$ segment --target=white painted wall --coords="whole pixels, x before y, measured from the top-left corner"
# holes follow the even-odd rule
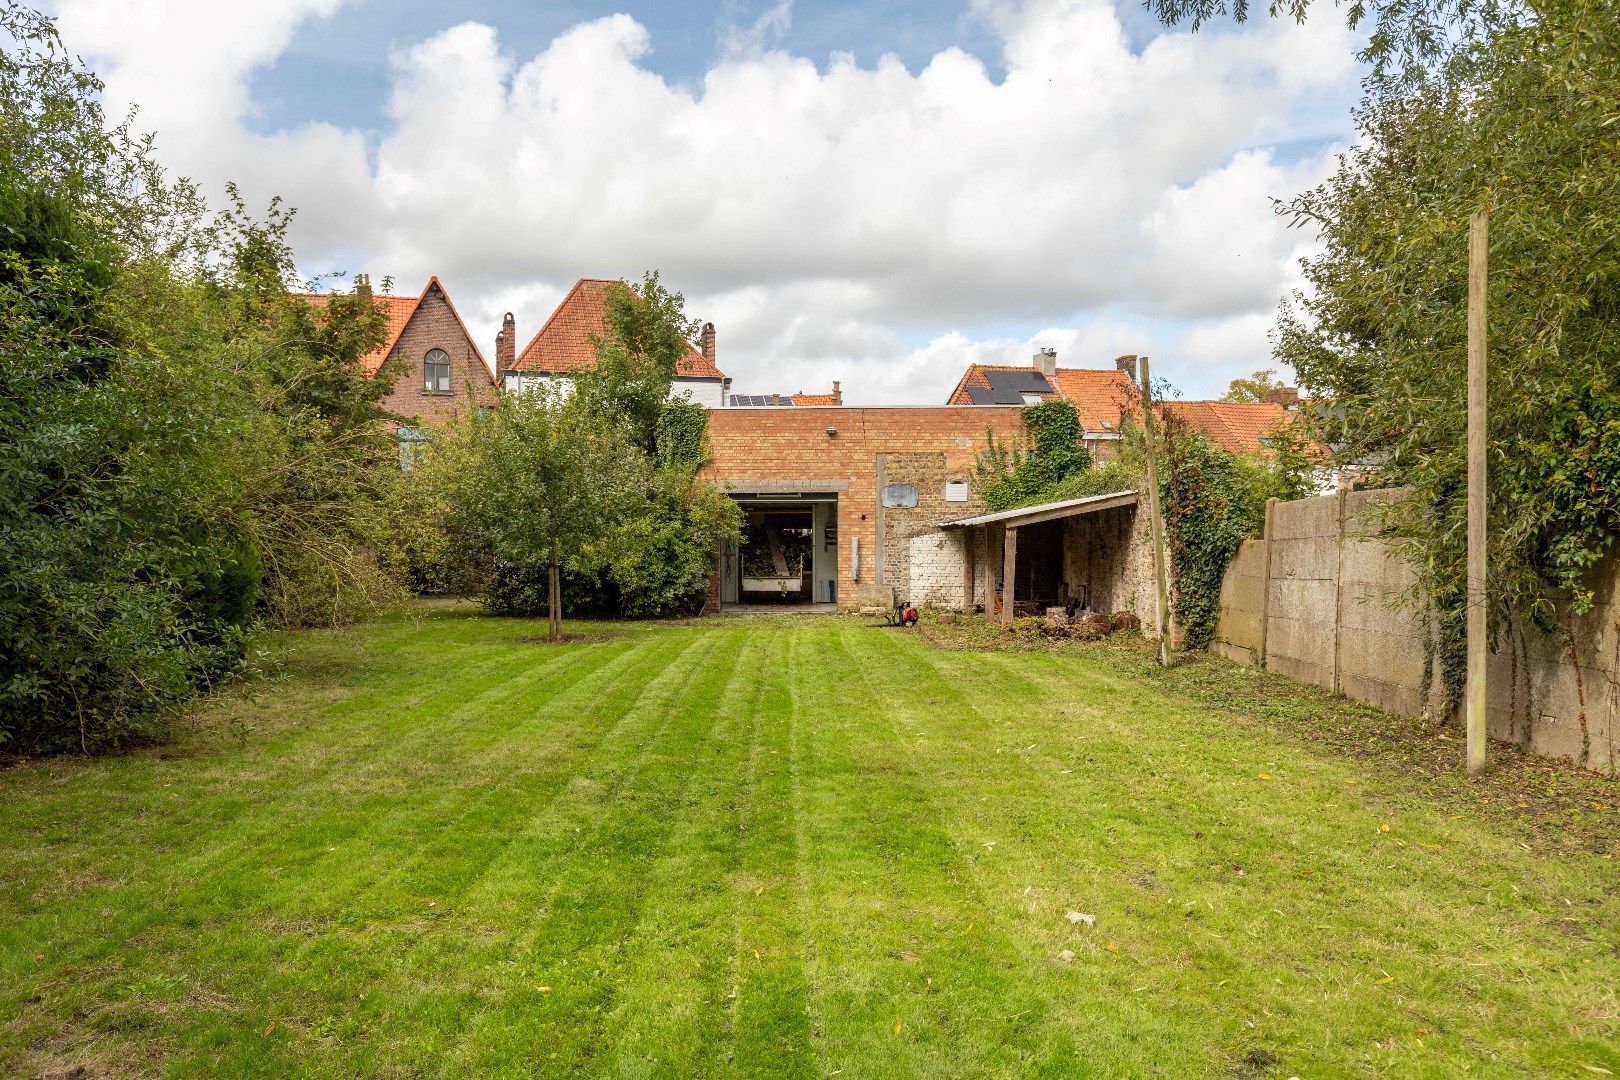
[[[676,378],[673,382],[670,394],[671,399],[686,396],[708,408],[717,409],[726,406],[724,383],[719,381]],[[570,376],[559,374],[510,371],[504,373],[503,386],[506,391],[516,393],[527,392],[544,386],[554,388],[566,395],[572,391],[573,381]]]
[[[726,408],[726,398],[724,382],[715,380],[702,380],[675,378],[671,388],[671,398],[689,396],[694,401],[711,409]]]

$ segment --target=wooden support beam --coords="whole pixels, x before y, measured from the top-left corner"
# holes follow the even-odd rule
[[[1157,597],[1157,620],[1160,637],[1159,654],[1161,665],[1168,667],[1170,663],[1171,641],[1167,570],[1167,558],[1160,502],[1157,461],[1158,453],[1156,433],[1157,427],[1152,398],[1149,358],[1142,355],[1139,359],[1139,377],[1143,398],[1149,490],[1150,518],[1153,539]]]
[[[1468,775],[1480,775],[1487,764],[1487,617],[1486,498],[1486,424],[1488,212],[1482,210],[1470,215],[1468,248],[1467,369],[1467,580],[1466,639],[1467,659],[1465,691],[1467,744],[1466,761]]]
[[[1012,626],[1015,615],[1015,597],[1017,528],[1005,528],[1003,548],[1003,596],[1001,620],[1004,625]]]
[[[960,529],[964,550],[963,554],[964,580],[963,613],[970,614],[974,611],[974,593],[975,581],[974,548],[975,530],[971,528]]]

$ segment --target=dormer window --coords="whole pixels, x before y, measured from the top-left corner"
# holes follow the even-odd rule
[[[451,388],[450,359],[443,349],[433,348],[426,353],[424,365],[424,383],[426,392],[449,392]]]

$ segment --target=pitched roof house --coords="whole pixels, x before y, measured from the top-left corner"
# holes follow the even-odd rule
[[[1169,421],[1178,421],[1203,434],[1214,447],[1241,455],[1262,455],[1270,453],[1269,439],[1287,424],[1291,414],[1281,405],[1274,402],[1246,403],[1219,401],[1165,401],[1158,404],[1161,414]]]
[[[382,404],[398,416],[432,423],[455,418],[471,407],[494,405],[497,391],[496,378],[438,278],[432,276],[417,296],[372,295],[368,278],[360,276],[355,289],[382,307],[386,320],[384,342],[360,358],[361,370],[368,379],[385,373],[393,379],[393,388]],[[323,295],[309,295],[306,301],[323,308],[329,299]]]
[[[1104,457],[1111,454],[1125,420],[1139,416],[1140,409],[1133,376],[1135,356],[1118,357],[1114,369],[1058,368],[1055,350],[1048,348],[1037,353],[1029,365],[970,364],[947,400],[948,405],[1019,405],[1059,399],[1073,404],[1084,431],[1087,448]]]
[[[1140,420],[1140,406],[1134,376],[1136,356],[1117,357],[1114,370],[1057,367],[1055,350],[1043,349],[1030,365],[969,365],[948,400],[947,404],[1014,405],[1061,399],[1074,404],[1091,449],[1098,450],[1097,441],[1116,437],[1124,419]],[[1158,401],[1160,415],[1180,422],[1204,435],[1214,446],[1241,455],[1270,455],[1270,438],[1287,423],[1293,409],[1302,404],[1297,389],[1290,387],[1274,391],[1263,404],[1216,401]]]
[[[606,335],[606,303],[608,287],[616,282],[604,279],[579,279],[520,353],[516,353],[515,319],[507,312],[497,339],[497,367],[507,390],[520,391],[555,381],[571,379],[575,373],[592,368],[597,360],[591,338]],[[706,323],[702,332],[701,349],[689,347],[677,364],[671,395],[691,394],[692,399],[715,409],[725,406],[730,381],[715,365],[715,331],[712,323]]]

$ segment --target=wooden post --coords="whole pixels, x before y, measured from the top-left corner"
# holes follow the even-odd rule
[[[554,555],[549,567],[548,591],[549,595],[548,610],[548,621],[551,641],[556,642],[562,641],[560,605],[560,567]]]
[[[1153,540],[1157,595],[1157,615],[1160,638],[1159,656],[1162,666],[1170,665],[1170,624],[1165,541],[1160,508],[1159,485],[1157,468],[1156,423],[1153,408],[1149,360],[1148,356],[1140,356],[1139,361],[1139,375],[1143,398],[1145,433],[1146,431],[1150,517]]]
[[[1345,527],[1347,491],[1343,486],[1337,492],[1336,509],[1337,525],[1336,548],[1336,567],[1334,579],[1335,603],[1330,689],[1334,693],[1342,693],[1342,641],[1344,598],[1344,550],[1346,535]]]
[[[1003,556],[1003,599],[1001,617],[1002,624],[1010,627],[1013,623],[1015,615],[1015,595],[1017,528],[1007,527],[1004,533]]]
[[[1265,506],[1262,538],[1263,550],[1263,567],[1261,589],[1260,629],[1258,651],[1258,667],[1262,670],[1266,669],[1267,660],[1271,573],[1272,569],[1274,520],[1275,508],[1278,500],[1275,496],[1267,499]]]
[[[963,611],[966,615],[974,612],[975,567],[974,562],[974,529],[971,525],[961,528],[961,534],[963,538],[964,588]]]
[[[1487,754],[1486,677],[1487,646],[1486,471],[1486,417],[1488,212],[1482,210],[1470,215],[1469,230],[1467,341],[1467,595],[1466,626],[1467,652],[1466,687],[1467,774],[1474,776],[1484,772]]]

